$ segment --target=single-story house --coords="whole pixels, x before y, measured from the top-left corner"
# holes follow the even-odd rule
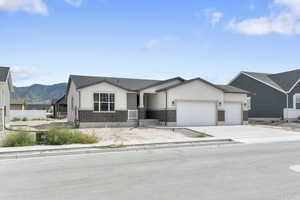
[[[66,97],[65,95],[60,98],[56,100],[53,100],[52,102],[53,110],[53,114],[54,118],[60,119],[68,117],[67,116],[67,104]]]
[[[153,80],[122,78],[87,76],[70,75],[66,94],[67,98],[68,118],[69,122],[81,127],[125,126],[131,126],[144,125],[150,122],[156,121],[162,125],[177,126],[225,125],[246,124],[248,119],[247,91],[232,86],[224,85],[216,85],[200,78],[188,80],[178,77],[166,80]]]
[[[14,91],[12,81],[10,70],[10,68],[8,67],[0,67],[0,125],[1,131],[4,126],[7,125],[8,125],[10,112],[10,94]]]
[[[264,120],[276,120],[284,118],[285,119],[295,119],[300,117],[300,69],[296,70],[272,74],[270,73],[244,72],[241,72],[228,84],[250,92],[251,102],[251,109],[249,112],[249,118]]]
[[[25,108],[26,102],[24,100],[16,99],[11,99],[10,106],[10,110],[24,110]]]

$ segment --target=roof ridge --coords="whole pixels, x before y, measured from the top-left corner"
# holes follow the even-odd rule
[[[88,77],[93,78],[102,78],[107,79],[105,78],[110,79],[124,79],[139,80],[144,80],[148,81],[146,80],[153,81],[165,81],[165,80],[149,79],[133,78],[117,77],[112,77],[102,76],[98,76],[82,75],[77,75],[71,74],[70,77],[75,76],[79,77],[83,77],[90,78]],[[173,77],[176,78],[180,78],[178,77]],[[168,80],[167,78],[166,80]]]
[[[295,72],[296,71],[300,71],[300,69],[293,69],[295,70],[291,70],[283,72],[275,73],[271,75],[277,75],[287,73]]]

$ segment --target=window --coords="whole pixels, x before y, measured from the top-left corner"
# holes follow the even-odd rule
[[[300,109],[300,94],[295,94],[294,97],[294,108],[296,109]]]
[[[94,111],[110,112],[115,111],[115,94],[111,93],[94,93]]]
[[[247,109],[250,110],[251,110],[251,97],[247,97]]]

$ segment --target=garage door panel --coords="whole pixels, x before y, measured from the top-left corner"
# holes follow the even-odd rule
[[[177,125],[182,126],[195,126],[212,125],[216,125],[216,103],[212,102],[187,102],[183,101],[177,103],[177,112],[176,110],[177,116]]]
[[[242,107],[241,103],[226,103],[224,104],[225,114],[225,125],[241,125],[242,121]]]

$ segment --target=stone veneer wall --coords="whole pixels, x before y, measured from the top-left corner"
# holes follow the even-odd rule
[[[80,110],[79,113],[79,121],[82,122],[127,122],[128,118],[128,111],[124,111],[106,112],[96,112],[88,110]]]
[[[166,122],[176,122],[176,110],[147,110],[146,113],[146,119],[157,119],[163,122],[168,121]],[[167,120],[166,119],[167,117]]]

